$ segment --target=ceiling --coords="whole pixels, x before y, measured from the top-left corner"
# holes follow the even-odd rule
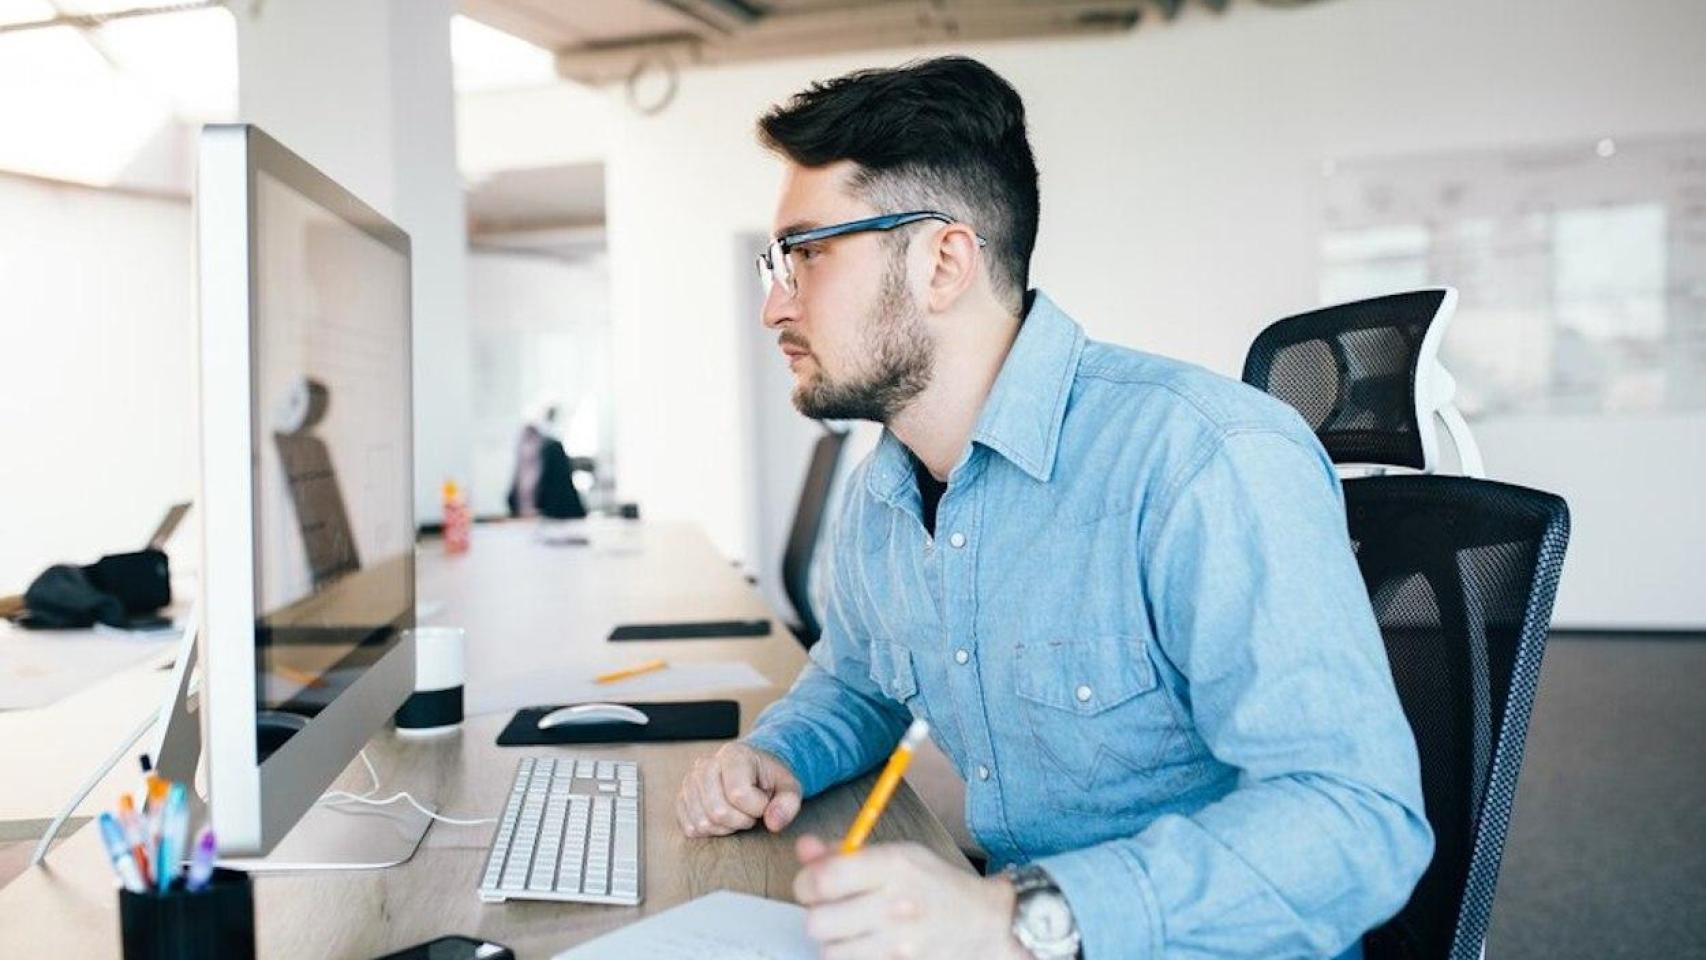
[[[465,195],[470,241],[479,249],[529,253],[573,260],[596,254],[604,248],[604,169],[598,162],[502,171],[481,178],[470,184]]]
[[[524,232],[550,228],[595,226],[604,220],[604,166],[598,162],[535,168],[503,170],[481,178],[470,185],[466,195],[467,215],[471,234],[490,234]]]
[[[1129,31],[1149,14],[1171,18],[1189,3],[1222,12],[1233,0],[597,0],[460,0],[464,14],[555,53],[558,74],[586,84],[630,79],[651,66],[684,67],[949,42],[1115,34]],[[1298,3],[1302,0],[1265,0],[1276,3]]]

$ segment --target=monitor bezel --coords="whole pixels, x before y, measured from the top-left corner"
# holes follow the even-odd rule
[[[207,744],[207,781],[213,822],[224,855],[264,855],[280,841],[413,691],[415,670],[412,550],[407,557],[409,605],[399,641],[296,734],[261,762],[257,740],[256,629],[259,621],[256,546],[255,326],[258,322],[256,189],[258,173],[265,173],[405,256],[411,268],[404,308],[412,312],[412,260],[408,235],[365,203],[252,124],[221,124],[205,126],[201,135],[196,203],[200,329],[203,572],[200,587],[204,625],[203,742]],[[407,516],[413,518],[413,383],[411,335],[405,338],[406,410]]]

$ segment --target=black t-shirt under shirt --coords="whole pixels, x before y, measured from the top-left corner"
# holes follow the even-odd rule
[[[921,498],[923,521],[927,531],[934,537],[937,510],[940,500],[946,489],[946,482],[936,480],[922,462],[913,456],[912,460]]]

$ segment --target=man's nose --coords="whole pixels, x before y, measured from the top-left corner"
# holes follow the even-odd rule
[[[774,329],[783,322],[798,319],[798,299],[790,294],[781,283],[771,285],[769,289],[761,311],[761,321],[766,328]]]

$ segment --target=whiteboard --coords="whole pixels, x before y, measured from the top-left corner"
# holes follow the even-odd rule
[[[1460,383],[1459,404],[1470,419],[1505,416],[1660,415],[1706,411],[1706,136],[1586,140],[1544,146],[1487,149],[1329,162],[1323,173],[1320,293],[1324,302],[1338,302],[1427,285],[1454,285],[1460,292],[1459,309],[1441,356]]]

